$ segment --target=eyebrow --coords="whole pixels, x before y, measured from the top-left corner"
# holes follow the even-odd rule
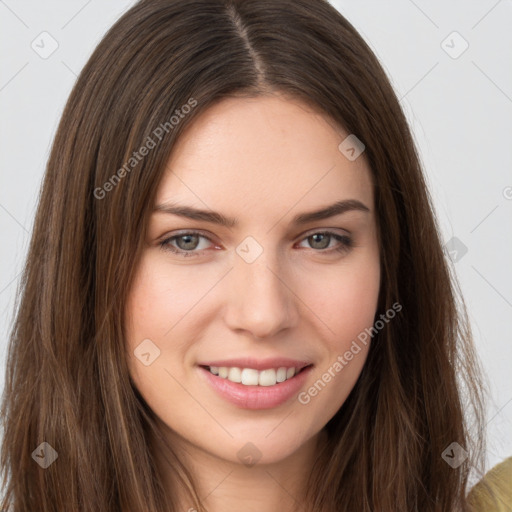
[[[237,218],[229,218],[218,212],[210,210],[202,210],[187,206],[180,205],[173,203],[166,203],[155,206],[154,212],[160,212],[174,215],[194,220],[204,221],[210,223],[216,224],[230,228],[237,226],[238,222]],[[320,220],[322,220],[351,211],[371,212],[368,207],[358,200],[352,199],[348,199],[339,201],[333,204],[318,210],[302,213],[297,215],[292,219],[291,224],[295,226],[301,225]]]

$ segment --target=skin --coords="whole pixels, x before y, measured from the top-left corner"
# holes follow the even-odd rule
[[[348,135],[329,118],[299,100],[276,94],[255,98],[228,98],[210,108],[188,127],[176,145],[158,189],[155,205],[171,202],[211,210],[239,219],[239,226],[230,228],[156,211],[152,214],[144,251],[126,304],[128,363],[132,380],[159,420],[171,445],[192,471],[209,512],[299,510],[311,464],[326,433],[322,429],[344,402],[362,370],[370,344],[363,349],[305,405],[295,397],[275,408],[256,410],[242,409],[221,398],[199,375],[201,361],[248,356],[263,358],[284,356],[313,362],[314,367],[301,391],[309,388],[346,352],[359,333],[373,325],[380,283],[380,266],[370,169],[363,154],[350,162],[337,147]],[[294,228],[289,222],[295,215],[319,209],[343,199],[357,199],[369,208],[368,212],[355,210]],[[201,230],[209,239],[175,239],[167,244],[198,255],[184,257],[165,250],[158,243],[182,230]],[[144,339],[150,339],[162,352],[148,367],[132,353]],[[250,265],[235,250],[250,235],[264,250]],[[341,246],[335,238],[311,238],[312,234],[326,230],[353,238],[353,247],[341,252],[326,250]],[[236,453],[250,441],[262,454],[255,466],[244,466]],[[161,458],[158,465],[170,484],[176,476]],[[191,510],[191,500],[180,493],[180,510]]]

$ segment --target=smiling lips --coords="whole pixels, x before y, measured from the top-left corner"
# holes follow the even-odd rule
[[[249,358],[245,359],[217,361],[200,364],[201,373],[216,392],[229,401],[237,406],[249,409],[264,409],[277,406],[287,401],[299,390],[311,368],[312,363],[284,358],[264,360],[256,360]]]

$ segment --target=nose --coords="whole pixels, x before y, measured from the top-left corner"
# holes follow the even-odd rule
[[[270,250],[265,250],[255,261],[249,263],[236,255],[234,266],[228,278],[229,299],[225,321],[230,329],[237,331],[246,331],[253,337],[259,339],[266,339],[274,337],[282,330],[293,327],[297,324],[299,317],[296,303],[297,299],[292,291],[293,287],[279,262],[271,254]]]

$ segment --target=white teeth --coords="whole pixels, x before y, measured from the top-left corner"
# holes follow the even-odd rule
[[[258,371],[254,369],[244,368],[241,373],[241,383],[245,385],[258,385]]]
[[[292,367],[287,369],[286,378],[288,379],[294,376],[295,374],[295,368]]]
[[[242,374],[241,369],[236,367],[233,367],[229,369],[228,375],[227,379],[233,382],[238,383],[242,382]]]
[[[277,382],[282,382],[286,380],[287,371],[286,367],[279,367],[276,374],[276,378]]]
[[[276,370],[272,369],[268,369],[260,372],[259,375],[258,384],[261,386],[271,386],[276,384],[277,383],[276,376]]]
[[[213,374],[231,381],[237,383],[250,386],[272,386],[285,381],[291,378],[297,373],[298,373],[294,367],[288,368],[284,367],[280,367],[276,369],[268,369],[260,371],[249,368],[227,367],[217,367],[213,366],[209,367],[209,371]]]

